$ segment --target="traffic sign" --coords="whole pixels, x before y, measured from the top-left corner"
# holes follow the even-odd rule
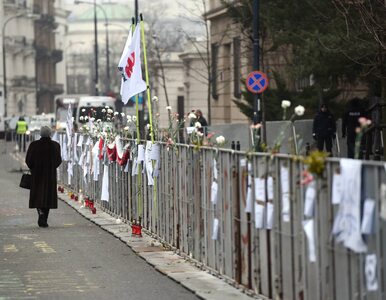
[[[265,73],[258,71],[254,71],[250,73],[249,72],[248,78],[247,76],[246,83],[247,89],[251,92],[255,94],[259,94],[265,91],[268,87],[268,79]]]

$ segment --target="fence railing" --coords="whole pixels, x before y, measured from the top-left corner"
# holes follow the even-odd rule
[[[286,155],[271,156],[263,153],[251,153],[202,147],[198,150],[189,145],[177,145],[172,151],[160,144],[159,173],[153,185],[149,185],[147,172],[143,172],[143,165],[136,166],[133,159],[128,161],[128,167],[121,166],[116,162],[110,162],[106,165],[98,160],[100,171],[96,181],[90,173],[97,167],[92,162],[92,158],[85,158],[89,165],[80,165],[76,162],[63,162],[60,168],[59,181],[77,193],[81,191],[95,201],[105,210],[116,216],[129,221],[141,218],[142,226],[184,255],[198,262],[203,266],[259,295],[272,299],[348,299],[385,299],[386,275],[383,267],[385,263],[386,235],[385,220],[379,215],[386,200],[385,169],[382,163],[363,161],[361,196],[362,201],[368,198],[375,199],[375,213],[372,233],[364,236],[368,249],[366,253],[355,253],[336,242],[331,233],[333,225],[339,206],[331,203],[333,177],[339,168],[339,159],[328,159],[323,176],[314,179],[316,192],[313,213],[304,217],[306,186],[300,183],[305,166],[299,159]],[[101,201],[101,196],[104,168],[108,168],[109,184],[109,201]],[[375,254],[377,266],[369,271],[366,262],[369,254]],[[74,148],[80,157],[82,153],[91,153],[91,144]],[[305,224],[312,220],[313,241],[305,233]],[[72,179],[68,178],[68,163],[73,164]],[[376,280],[378,287],[374,290],[369,286],[369,280]],[[310,261],[310,252],[315,254],[315,261]]]

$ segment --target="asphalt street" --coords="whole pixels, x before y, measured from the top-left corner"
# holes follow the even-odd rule
[[[1,143],[0,156],[0,300],[7,299],[127,299],[147,300],[154,299],[160,300],[167,299],[198,299],[195,295],[177,283],[158,272],[139,257],[125,244],[93,223],[84,218],[66,204],[60,201],[58,210],[51,210],[48,222],[50,228],[38,228],[36,210],[28,209],[28,190],[24,190],[18,187],[21,176],[19,163],[13,159],[10,152],[5,153]]]

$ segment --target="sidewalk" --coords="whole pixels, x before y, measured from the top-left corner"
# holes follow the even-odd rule
[[[58,197],[83,216],[113,235],[129,246],[138,255],[160,272],[174,280],[193,292],[202,299],[213,300],[248,300],[253,299],[253,297],[246,295],[243,291],[228,284],[223,280],[210,274],[206,271],[200,269],[173,252],[164,248],[160,242],[142,232],[143,237],[132,237],[131,232],[131,228],[128,224],[122,223],[120,219],[116,219],[107,213],[100,210],[100,207],[96,207],[96,214],[92,214],[88,208],[81,207],[80,203],[71,199],[67,192],[59,193]],[[262,298],[254,298],[257,299],[264,299]]]

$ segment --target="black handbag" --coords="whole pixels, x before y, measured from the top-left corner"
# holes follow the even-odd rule
[[[29,173],[24,173],[21,178],[20,184],[18,185],[22,188],[29,189],[31,188],[32,179],[32,175]]]

